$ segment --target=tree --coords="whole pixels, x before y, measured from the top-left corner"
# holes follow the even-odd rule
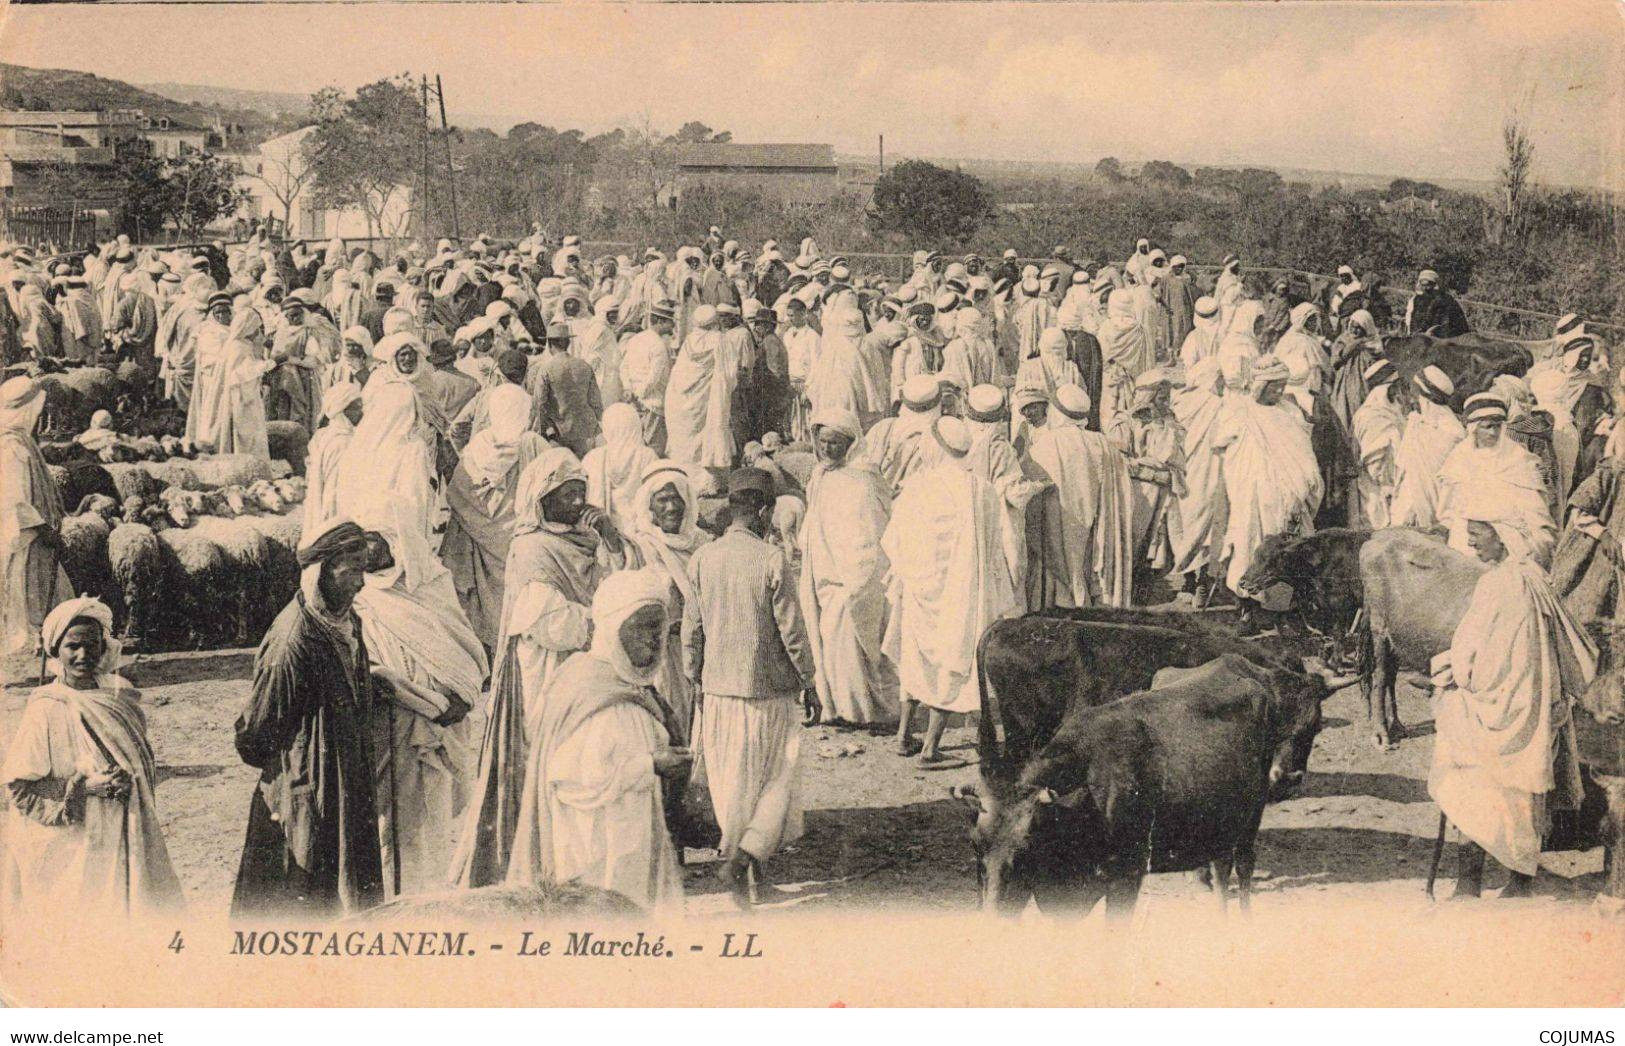
[[[963,172],[947,170],[924,161],[910,160],[898,164],[879,179],[875,187],[869,222],[874,230],[898,232],[920,242],[961,241],[972,235],[993,212],[991,195],[980,180]]]
[[[171,210],[170,188],[166,180],[163,160],[153,155],[149,141],[137,139],[120,147],[116,152],[114,172],[123,200],[123,219],[130,232],[138,239],[160,233]]]
[[[403,224],[405,216],[397,213],[390,223],[390,206],[403,186],[413,184],[416,162],[421,156],[426,121],[417,90],[408,73],[360,87],[350,99],[334,88],[325,88],[312,96],[312,112],[318,123],[305,146],[314,166],[313,197],[320,206],[357,208],[365,214],[370,234],[398,235],[405,229],[384,227]]]
[[[708,126],[698,121],[689,121],[681,126],[676,133],[670,136],[669,141],[676,144],[721,143],[731,142],[731,132],[725,131],[715,132]]]
[[[1515,243],[1523,238],[1524,220],[1534,155],[1534,147],[1525,122],[1521,116],[1515,113],[1508,116],[1503,125],[1504,160],[1500,169],[1500,187],[1502,199],[1502,231]]]
[[[1113,183],[1122,182],[1127,178],[1120,161],[1114,157],[1107,157],[1100,160],[1095,167],[1095,175],[1102,180]]]
[[[1185,169],[1167,161],[1149,161],[1142,166],[1139,173],[1139,180],[1180,189],[1188,188],[1193,182],[1192,175]]]
[[[164,162],[163,177],[167,187],[167,216],[185,238],[194,236],[211,223],[236,211],[247,198],[247,192],[237,186],[238,170],[235,165],[209,154],[191,154]]]

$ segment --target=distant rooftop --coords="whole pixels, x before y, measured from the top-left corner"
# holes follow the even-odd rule
[[[833,146],[829,144],[805,143],[698,143],[677,146],[676,163],[679,168],[754,168],[819,169],[836,170]]]
[[[72,126],[123,125],[138,122],[144,117],[140,110],[126,109],[94,111],[28,111],[0,110],[0,126],[23,127],[67,125]]]

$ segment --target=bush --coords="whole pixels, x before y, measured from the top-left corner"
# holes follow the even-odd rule
[[[959,171],[951,171],[923,161],[912,160],[900,163],[877,181],[870,213],[870,226],[877,231],[901,233],[915,242],[927,244],[958,243],[970,237],[992,213],[992,197],[979,179]]]

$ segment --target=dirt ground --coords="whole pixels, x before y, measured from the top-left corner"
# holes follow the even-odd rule
[[[825,911],[907,908],[946,913],[968,911],[977,905],[977,883],[973,855],[966,836],[970,815],[946,793],[951,785],[975,780],[975,767],[932,772],[894,754],[889,736],[818,727],[803,734],[802,780],[807,832],[767,866],[768,879],[777,887],[768,907]],[[1260,910],[1295,899],[1420,905],[1438,814],[1424,786],[1433,739],[1426,696],[1404,685],[1399,709],[1412,734],[1394,752],[1379,752],[1371,744],[1357,687],[1344,688],[1325,703],[1325,727],[1316,744],[1304,786],[1294,798],[1268,808],[1261,830],[1255,898]],[[245,656],[205,665],[212,674],[227,669],[232,677],[177,682],[145,689],[151,736],[160,766],[159,805],[168,846],[194,912],[223,912],[229,902],[255,773],[236,759],[230,730],[248,691]],[[1571,914],[1591,902],[1601,885],[1601,851],[1546,853],[1536,904],[1562,907]],[[1147,919],[1201,897],[1201,888],[1181,874],[1151,878],[1141,907]],[[709,866],[697,865],[687,872],[691,915],[728,913],[733,904],[708,875]],[[29,691],[7,688],[0,697],[0,747],[10,741]],[[974,761],[973,730],[962,725],[947,734],[946,751]],[[1441,871],[1440,896],[1449,896],[1455,846],[1449,845]]]

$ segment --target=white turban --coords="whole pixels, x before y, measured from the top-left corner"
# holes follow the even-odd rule
[[[392,363],[397,353],[404,348],[410,348],[416,351],[420,357],[426,355],[426,349],[422,342],[411,333],[402,331],[391,334],[379,340],[373,348],[372,356],[379,361]]]
[[[95,597],[82,596],[62,602],[49,613],[41,626],[41,637],[44,649],[49,657],[47,668],[60,679],[65,671],[57,656],[57,647],[74,621],[88,618],[99,624],[102,630],[105,649],[103,656],[96,666],[98,676],[112,675],[117,669],[120,647],[113,637],[113,613],[107,605]]]

